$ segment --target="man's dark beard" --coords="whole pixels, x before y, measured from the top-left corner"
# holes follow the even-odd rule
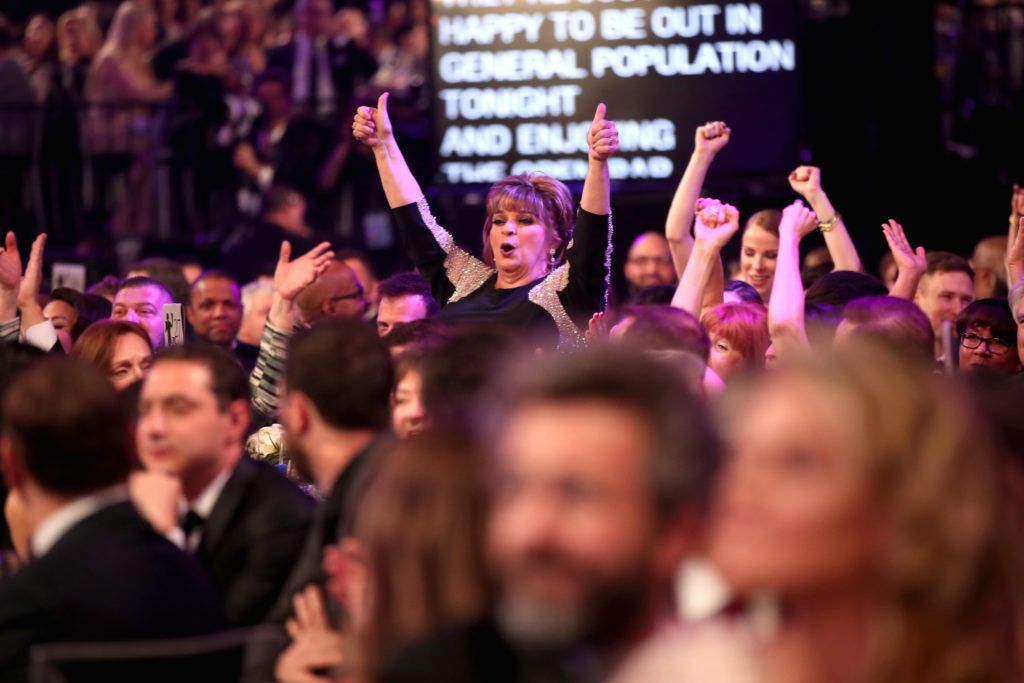
[[[496,616],[503,633],[514,645],[531,649],[561,649],[577,645],[587,645],[599,650],[616,649],[641,635],[645,620],[649,618],[649,597],[653,580],[642,558],[638,558],[628,569],[618,576],[603,583],[595,583],[591,572],[571,558],[555,550],[541,550],[532,554],[519,563],[520,571],[523,565],[538,567],[561,567],[587,586],[581,599],[573,605],[556,605],[524,595],[515,595],[509,584],[515,581],[515,567],[510,574],[507,570],[501,582],[505,584],[504,596],[499,600]]]

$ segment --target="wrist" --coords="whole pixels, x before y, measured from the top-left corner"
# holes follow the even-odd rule
[[[372,148],[376,157],[380,159],[393,159],[400,155],[400,151],[397,144],[393,138],[389,138],[389,139],[382,141],[377,145]]]
[[[780,244],[798,244],[801,240],[801,235],[794,229],[780,226],[779,237]]]
[[[696,238],[694,244],[692,252],[692,257],[700,259],[711,260],[720,253],[721,247],[712,240],[707,238]]]
[[[282,329],[290,329],[293,321],[293,302],[283,297],[279,292],[275,291],[272,298],[271,306],[267,319],[275,328]]]
[[[713,151],[704,149],[695,149],[691,156],[691,161],[702,164],[710,165],[717,154]]]
[[[835,212],[833,207],[826,193],[820,189],[816,189],[810,191],[803,195],[805,199],[812,209],[818,214],[818,218],[822,220],[831,218]]]
[[[0,321],[4,321],[16,318],[18,309],[17,292],[8,290],[0,290]]]

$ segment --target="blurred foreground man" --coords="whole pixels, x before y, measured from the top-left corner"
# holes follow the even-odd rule
[[[488,559],[498,583],[498,603],[489,618],[416,644],[399,655],[382,677],[384,681],[488,681],[602,681],[673,612],[672,576],[695,541],[700,512],[715,469],[717,448],[699,406],[679,377],[657,362],[626,350],[594,352],[537,363],[501,390],[503,419],[494,436],[495,459],[491,517],[488,534]]]
[[[200,635],[223,628],[223,618],[214,587],[199,565],[157,532],[130,505],[125,481],[131,467],[129,426],[114,386],[97,370],[76,360],[45,360],[15,381],[6,396],[0,452],[6,481],[23,500],[31,532],[28,563],[18,574],[0,581],[0,681],[27,681],[30,647],[47,642],[142,640]]]

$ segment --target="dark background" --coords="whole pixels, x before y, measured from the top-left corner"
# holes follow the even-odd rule
[[[960,2],[965,21],[952,46],[937,30],[935,3],[856,0],[799,4],[798,55],[801,85],[797,103],[778,103],[783,94],[762,91],[756,99],[727,89],[728,76],[712,78],[724,98],[736,97],[753,117],[788,107],[800,125],[796,148],[780,173],[747,175],[727,172],[755,136],[772,135],[772,120],[746,127],[731,120],[733,139],[709,173],[706,193],[736,204],[745,215],[762,208],[780,207],[794,199],[784,173],[804,162],[823,167],[823,185],[850,228],[867,270],[873,272],[886,247],[880,227],[889,217],[902,221],[913,243],[969,255],[979,238],[1005,232],[1013,179],[1024,181],[1024,137],[1020,89],[1005,81],[998,32],[978,29],[998,8],[981,9]],[[692,129],[678,129],[682,158],[670,187],[631,182],[617,184],[612,193],[615,218],[615,273],[619,277],[629,243],[640,231],[661,230],[674,185],[681,175],[692,144]],[[439,217],[455,227],[463,243],[476,247],[483,218],[480,194],[461,195],[435,188]],[[941,60],[955,59],[955,71],[940,80],[935,73]],[[685,107],[685,93],[668,93],[671,102]],[[791,120],[777,123],[784,136]],[[726,255],[739,253],[737,239]],[[817,245],[808,239],[807,250]]]
[[[822,167],[825,188],[850,227],[866,267],[873,271],[884,248],[879,224],[891,216],[903,222],[913,243],[969,254],[975,243],[985,235],[1005,233],[1011,184],[1024,181],[1024,128],[1020,57],[1024,43],[1019,21],[1024,5],[1008,0],[960,0],[899,2],[892,0],[797,0],[798,63],[801,81],[797,103],[779,102],[786,95],[769,91],[740,106],[753,117],[778,107],[791,111],[802,126],[786,168],[809,162]],[[747,214],[760,208],[783,205],[793,199],[782,172],[748,175],[726,173],[734,161],[772,132],[771,126],[759,130],[732,122],[735,137],[708,176],[707,193],[735,203]],[[671,195],[671,187],[638,184],[614,187],[616,273],[632,238],[642,230],[661,230]],[[464,194],[431,188],[435,212],[469,249],[479,249],[482,214],[480,192]],[[76,2],[57,0],[0,0],[0,10],[18,21],[34,10],[62,10]],[[677,130],[683,152],[672,185],[682,173],[694,122]],[[714,77],[724,104],[734,103],[735,91],[727,87],[729,76]],[[669,92],[664,97],[674,105],[686,106],[686,94]],[[416,159],[426,166],[430,159]]]

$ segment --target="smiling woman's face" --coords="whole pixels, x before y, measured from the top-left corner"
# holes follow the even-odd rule
[[[761,295],[763,300],[767,302],[770,295],[777,263],[779,244],[778,238],[760,226],[753,225],[744,232],[742,239],[740,264],[741,268],[741,279],[754,287]]]

